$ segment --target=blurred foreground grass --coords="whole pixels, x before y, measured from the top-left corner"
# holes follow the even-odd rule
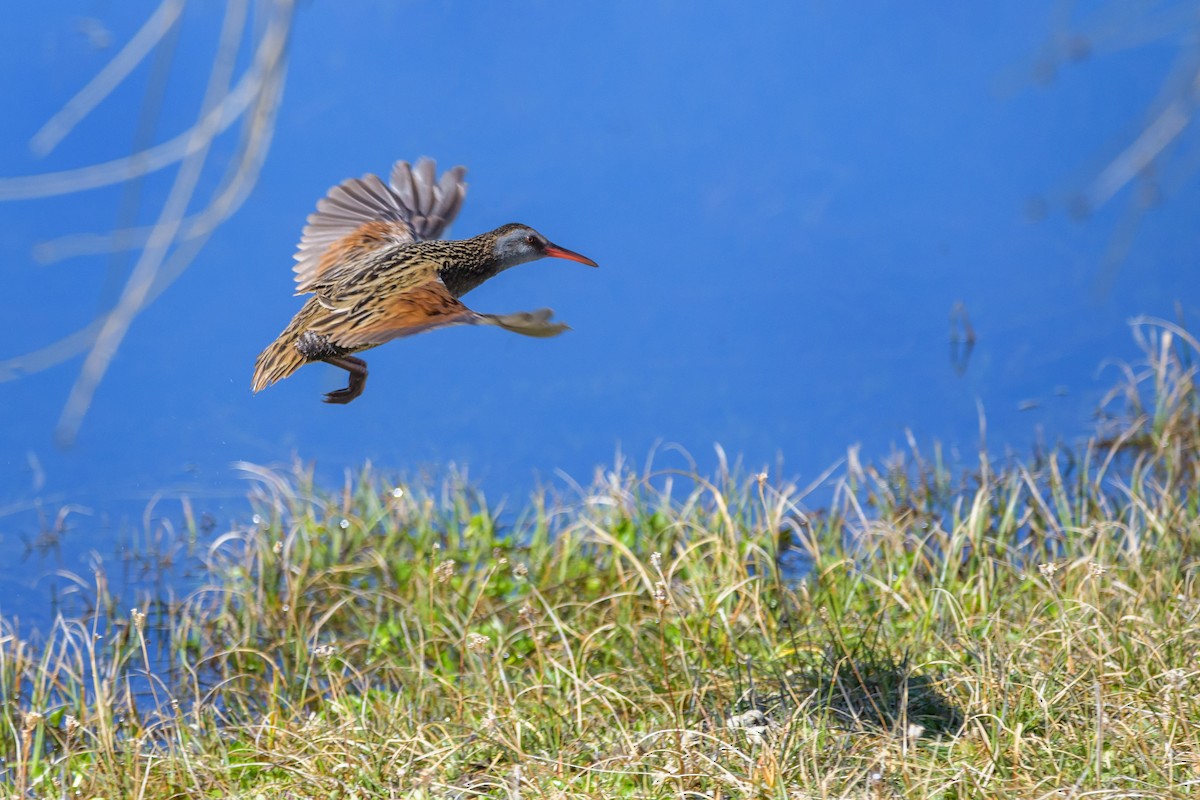
[[[538,495],[507,526],[469,484],[399,485],[369,468],[340,488],[317,487],[303,469],[286,474],[248,466],[258,477],[245,524],[212,540],[205,585],[184,600],[119,611],[97,575],[94,615],[58,624],[33,644],[8,620],[0,631],[0,794],[42,798],[315,797],[697,797],[1194,797],[1200,795],[1200,407],[1191,360],[1200,349],[1184,330],[1146,322],[1135,329],[1147,359],[1128,368],[1090,442],[1018,459],[952,465],[912,447],[876,468],[848,458],[825,509],[808,510],[798,487],[728,467],[715,475],[610,471],[569,499]]]

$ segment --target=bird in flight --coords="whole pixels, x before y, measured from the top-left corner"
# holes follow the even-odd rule
[[[438,238],[457,215],[466,192],[465,168],[459,165],[437,177],[434,161],[422,157],[413,167],[401,160],[394,165],[387,185],[375,174],[347,180],[330,189],[307,220],[295,257],[296,295],[312,295],[280,335],[257,357],[252,384],[254,393],[290,375],[305,364],[320,361],[339,367],[350,373],[347,387],[325,394],[324,402],[346,404],[362,394],[368,373],[366,362],[352,355],[395,339],[450,325],[485,324],[533,337],[555,337],[568,327],[554,320],[550,309],[499,315],[475,312],[459,301],[460,297],[507,268],[546,257],[567,259],[596,267],[592,259],[554,244],[525,224],[511,223],[469,239],[450,241]]]

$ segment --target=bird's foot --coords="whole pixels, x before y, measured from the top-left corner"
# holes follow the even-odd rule
[[[362,390],[361,386],[356,389],[349,386],[346,388],[326,393],[323,398],[324,403],[337,404],[347,404],[362,394]]]
[[[327,393],[324,397],[324,402],[334,404],[347,404],[363,393],[368,373],[366,363],[361,359],[349,356],[326,358],[325,362],[349,371],[349,380],[346,388]]]

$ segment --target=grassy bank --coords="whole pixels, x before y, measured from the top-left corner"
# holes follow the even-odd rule
[[[913,447],[874,467],[851,458],[834,473],[834,499],[818,511],[807,506],[801,487],[729,467],[713,475],[612,470],[569,497],[537,496],[507,525],[471,487],[451,481],[437,488],[398,484],[369,468],[340,487],[316,487],[302,469],[285,474],[259,469],[245,524],[212,541],[205,586],[181,602],[62,623],[35,646],[8,625],[0,634],[2,792],[39,797],[778,797],[1193,797],[1200,793],[1200,430],[1190,342],[1182,331],[1143,326],[1146,364],[1130,368],[1107,407],[1113,414],[1086,445],[1011,460],[953,464]],[[100,582],[97,607],[111,605]]]

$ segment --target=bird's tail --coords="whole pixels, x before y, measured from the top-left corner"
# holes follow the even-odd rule
[[[302,333],[309,328],[320,312],[321,307],[315,297],[310,299],[284,330],[256,359],[252,387],[255,393],[278,381],[288,377],[309,360],[295,345]]]

